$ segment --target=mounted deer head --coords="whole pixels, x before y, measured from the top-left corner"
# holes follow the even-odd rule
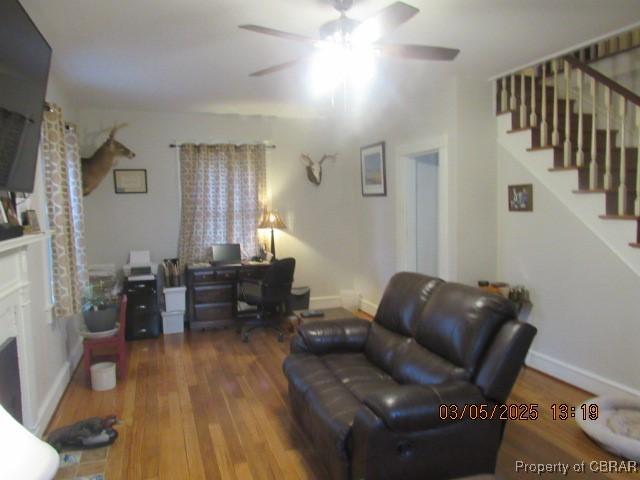
[[[88,195],[97,187],[113,166],[116,166],[118,157],[135,158],[135,153],[114,138],[117,131],[128,124],[124,123],[112,128],[107,139],[94,153],[90,158],[82,158],[82,171],[83,193],[84,196]]]
[[[301,160],[305,166],[308,180],[313,184],[317,186],[321,185],[322,177],[322,166],[325,161],[329,159],[335,161],[337,157],[337,154],[327,155],[328,154],[323,155],[321,159],[317,162],[313,161],[308,154],[301,154]]]

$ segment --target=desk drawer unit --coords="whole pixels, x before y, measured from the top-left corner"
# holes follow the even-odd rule
[[[224,284],[222,285],[194,285],[193,290],[194,300],[196,304],[212,303],[217,302],[225,302],[229,303],[232,302],[234,297],[233,292],[233,284]]]
[[[194,319],[196,323],[205,322],[215,322],[219,324],[233,319],[233,313],[232,302],[227,303],[215,303],[195,305],[195,317]]]
[[[187,279],[187,294],[189,327],[193,330],[200,330],[214,328],[224,328],[237,326],[239,321],[237,309],[238,285],[240,280],[249,278],[256,279],[262,278],[268,264],[264,266],[230,265],[215,265],[209,266],[187,267],[186,275]]]

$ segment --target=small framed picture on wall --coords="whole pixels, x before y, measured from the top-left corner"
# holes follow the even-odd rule
[[[533,211],[533,188],[532,184],[523,184],[519,185],[508,185],[508,203],[509,211],[520,212],[529,212]]]
[[[148,193],[147,184],[147,173],[146,169],[113,169],[114,183],[115,194],[144,194]]]
[[[361,149],[361,174],[362,196],[386,196],[386,177],[385,154],[385,142],[379,142],[362,148]]]

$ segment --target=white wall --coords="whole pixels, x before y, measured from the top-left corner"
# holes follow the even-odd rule
[[[404,191],[397,191],[396,180],[397,162],[402,161],[403,152],[408,146],[420,144],[426,140],[440,138],[446,140],[448,169],[446,196],[449,212],[446,221],[450,223],[451,236],[447,240],[450,245],[452,272],[447,279],[474,284],[480,279],[496,279],[496,193],[495,122],[492,111],[492,87],[488,82],[474,78],[457,77],[432,84],[416,91],[409,91],[399,97],[395,109],[378,118],[375,125],[364,124],[352,140],[352,155],[358,155],[359,147],[380,140],[386,140],[386,164],[388,192],[387,197],[358,197],[356,202],[358,222],[358,238],[362,240],[356,276],[356,289],[362,293],[365,304],[370,310],[378,303],[388,280],[397,270],[397,241],[396,222],[398,195],[405,195]]]
[[[636,299],[640,286],[640,278],[526,169],[502,147],[498,147],[499,170],[498,177],[499,277],[512,284],[522,284],[530,290],[533,307],[529,321],[539,329],[533,344],[529,364],[554,376],[598,394],[624,391],[640,394],[640,377],[637,369],[640,359],[637,340],[640,336],[640,305]],[[533,183],[534,211],[529,213],[507,211],[507,184]]]
[[[127,122],[128,126],[119,132],[117,138],[136,153],[134,160],[121,159],[118,168],[147,168],[149,193],[138,195],[115,195],[111,173],[107,176],[95,191],[85,198],[85,212],[89,263],[125,264],[129,250],[149,249],[155,261],[176,256],[179,231],[179,176],[176,150],[168,147],[174,142],[229,142],[238,143],[268,140],[276,145],[277,149],[268,151],[268,184],[273,206],[283,214],[288,230],[276,232],[276,249],[279,257],[292,256],[297,259],[295,284],[311,286],[313,297],[337,296],[341,288],[352,288],[357,244],[352,220],[353,175],[352,158],[341,151],[332,123],[319,120],[278,119],[269,117],[229,115],[186,114],[120,111],[80,110],[79,115],[81,150],[86,157],[104,140],[108,129],[116,123]],[[340,155],[335,163],[325,162],[322,183],[318,188],[311,184],[299,159],[301,153],[307,153],[317,160],[322,154],[336,152]]]

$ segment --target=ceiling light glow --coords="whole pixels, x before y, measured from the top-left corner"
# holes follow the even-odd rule
[[[336,87],[349,85],[358,88],[363,87],[373,76],[375,72],[375,63],[376,51],[368,42],[353,42],[351,35],[338,32],[324,40],[318,42],[312,64],[312,89],[315,95],[322,95],[333,93]]]

